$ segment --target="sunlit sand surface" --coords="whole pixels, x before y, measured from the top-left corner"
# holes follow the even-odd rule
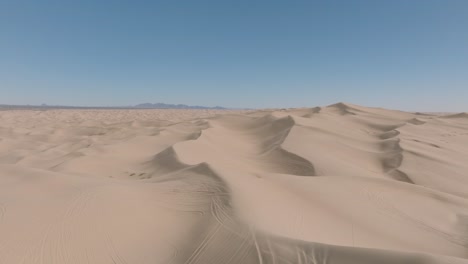
[[[448,263],[468,263],[468,114],[419,114],[340,103],[325,107],[257,111],[211,110],[0,110],[0,263],[21,264],[97,263],[140,264],[295,264]]]

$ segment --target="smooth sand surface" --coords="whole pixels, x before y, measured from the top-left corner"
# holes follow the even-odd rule
[[[0,110],[0,263],[13,264],[95,263],[100,264],[281,264],[312,264],[468,263],[468,113],[446,115],[411,113],[339,103],[331,106],[313,108],[249,111],[202,110]]]

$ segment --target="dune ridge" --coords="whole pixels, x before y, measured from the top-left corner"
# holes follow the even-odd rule
[[[468,113],[464,112],[456,114],[448,115],[443,116],[443,118],[468,118]]]
[[[461,116],[425,115],[340,103],[324,107],[260,110],[109,110],[7,110],[0,113],[0,263],[172,263],[176,264],[259,263],[363,263],[468,263],[468,122]]]

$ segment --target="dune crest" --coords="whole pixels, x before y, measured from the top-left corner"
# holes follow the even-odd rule
[[[9,110],[0,112],[0,263],[120,263],[225,264],[326,263],[340,264],[407,263],[422,264],[437,263],[468,264],[468,123],[464,122],[465,113],[447,116],[418,114],[341,103],[323,107],[248,111],[207,109],[109,110],[61,109],[47,110]]]
[[[464,112],[456,114],[448,115],[443,116],[443,118],[468,118],[468,113]]]

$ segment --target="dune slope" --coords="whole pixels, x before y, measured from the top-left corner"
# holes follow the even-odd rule
[[[303,263],[363,264],[378,263],[468,263],[468,120],[465,113],[450,115],[426,115],[340,103],[324,107],[252,111],[208,110],[0,110],[0,263],[117,263],[230,264]]]

